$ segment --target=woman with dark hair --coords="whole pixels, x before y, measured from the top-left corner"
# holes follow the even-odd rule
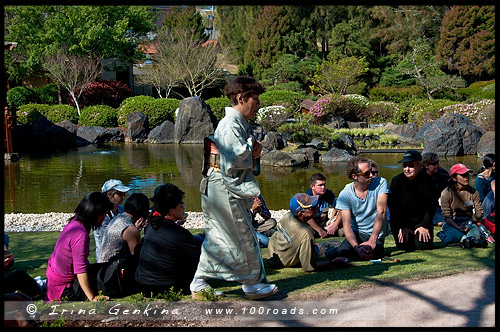
[[[495,178],[495,154],[486,154],[483,159],[483,165],[479,173],[476,178],[475,183],[475,188],[479,195],[481,203],[486,196],[491,190],[491,183]]]
[[[172,286],[175,291],[180,291],[189,295],[189,284],[193,277],[199,261],[200,247],[193,239],[191,233],[180,225],[184,220],[184,204],[183,200],[184,192],[173,184],[167,183],[156,188],[152,199],[154,213],[150,216],[149,223],[145,230],[145,235],[139,258],[139,263],[136,271],[135,278],[140,291],[148,295],[152,293],[159,294],[169,290]]]
[[[444,222],[442,231],[438,232],[437,235],[445,244],[459,243],[466,247],[486,247],[487,243],[479,228],[475,225],[483,218],[483,209],[480,201],[478,192],[469,184],[469,178],[472,171],[463,164],[455,164],[450,169],[449,173],[451,178],[449,186],[442,191],[440,200]]]
[[[106,195],[100,192],[92,192],[83,198],[75,210],[75,214],[64,228],[57,240],[54,250],[48,262],[47,273],[47,300],[51,301],[66,298],[72,301],[78,301],[87,298],[91,301],[96,301],[100,298],[96,295],[96,275],[100,264],[90,265],[88,260],[90,244],[89,234],[91,229],[100,226],[105,218],[105,214],[112,208],[112,204],[109,200]]]
[[[107,262],[113,257],[118,255],[120,256],[133,255],[137,245],[141,242],[140,232],[147,222],[149,214],[149,200],[146,195],[139,193],[133,193],[126,201],[124,207],[124,212],[115,217],[105,229],[102,236],[101,248],[99,252],[98,263]]]
[[[204,177],[200,187],[202,195],[202,207],[205,219],[205,239],[202,245],[202,251],[195,277],[190,286],[193,298],[198,298],[201,291],[211,288],[206,280],[211,278],[239,282],[246,296],[251,299],[267,297],[278,292],[276,285],[268,283],[255,231],[252,224],[252,215],[250,211],[254,197],[260,196],[260,189],[254,174],[254,161],[260,157],[262,146],[253,134],[249,120],[255,116],[259,108],[259,96],[265,90],[253,77],[241,76],[234,79],[225,89],[232,106],[225,109],[225,117],[219,122],[211,144],[218,148],[218,158],[208,164],[208,168],[203,170]]]

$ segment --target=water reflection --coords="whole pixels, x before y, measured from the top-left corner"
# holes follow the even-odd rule
[[[201,198],[198,190],[201,177],[202,153],[202,145],[198,144],[181,145],[171,144],[152,144],[116,143],[99,146],[86,146],[74,151],[46,156],[22,156],[18,162],[5,161],[4,176],[4,208],[6,213],[15,212],[34,213],[57,212],[72,212],[83,196],[90,191],[99,190],[104,182],[111,178],[120,179],[135,192],[142,192],[150,198],[157,185],[169,182],[179,186],[186,194],[185,200],[188,211],[201,211]],[[257,178],[268,207],[273,210],[287,208],[291,196],[298,192],[303,192],[309,188],[309,177],[316,172],[323,172],[327,177],[327,187],[337,195],[349,181],[345,173],[345,162],[322,164],[312,164],[305,168],[282,168],[263,166],[260,174]],[[402,153],[371,153],[364,155],[377,161],[381,175],[389,181],[401,171],[401,165],[396,162],[401,159]],[[463,162],[470,168],[476,171],[480,168],[482,160],[474,156],[441,158],[441,166],[448,170],[454,163]]]

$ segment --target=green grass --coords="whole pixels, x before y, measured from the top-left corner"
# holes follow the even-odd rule
[[[314,273],[304,273],[301,268],[272,269],[266,263],[267,253],[266,247],[261,250],[269,281],[278,285],[281,294],[291,299],[305,297],[309,294],[317,293],[326,296],[339,291],[353,290],[379,283],[390,282],[397,282],[439,277],[488,268],[494,268],[495,262],[495,243],[487,248],[464,249],[456,247],[445,247],[436,236],[435,249],[428,251],[419,251],[408,253],[396,249],[393,238],[389,235],[385,242],[385,254],[400,259],[400,262],[383,261],[379,263],[360,261],[352,262],[355,266],[350,268]],[[38,275],[45,277],[47,262],[52,252],[58,236],[59,232],[27,232],[25,233],[9,233],[10,241],[10,248],[14,252],[15,263],[13,268],[26,270],[33,277]],[[239,300],[244,299],[244,295],[238,283],[213,280],[209,284],[227,294],[226,300]],[[95,262],[95,249],[92,233],[89,262]],[[331,238],[327,239],[317,239],[318,243],[330,240],[342,241],[344,238]],[[191,230],[194,235],[201,230]],[[436,234],[441,228],[435,228]],[[327,260],[321,257],[320,261]],[[134,300],[134,296],[128,298]]]

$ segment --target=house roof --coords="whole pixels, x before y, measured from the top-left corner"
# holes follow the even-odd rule
[[[305,109],[310,110],[310,108],[317,102],[310,99],[305,99],[305,100],[301,102],[300,106]]]

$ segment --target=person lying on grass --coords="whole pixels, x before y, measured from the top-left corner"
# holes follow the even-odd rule
[[[308,221],[316,216],[318,200],[319,196],[313,196],[303,193],[298,193],[291,198],[289,206],[290,210],[280,221],[277,226],[277,231],[271,236],[268,246],[268,264],[272,267],[277,268],[301,266],[305,272],[320,271],[328,270],[337,267],[352,266],[341,257],[328,262],[317,263],[318,248],[314,243],[314,231],[308,223]]]

